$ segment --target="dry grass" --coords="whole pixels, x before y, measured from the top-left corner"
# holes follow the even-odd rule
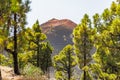
[[[1,80],[49,80],[47,78],[43,77],[15,77],[11,78],[4,78]]]
[[[39,77],[26,77],[22,80],[48,80],[45,76],[41,76]]]
[[[45,77],[47,76],[40,76],[42,75],[38,76],[28,76],[18,75],[20,76],[15,75],[12,68],[4,66],[0,66],[2,76],[2,80],[49,80]]]
[[[10,77],[3,77],[2,80],[48,80],[45,76],[41,76],[37,77],[33,76],[35,77],[25,76],[14,76]]]

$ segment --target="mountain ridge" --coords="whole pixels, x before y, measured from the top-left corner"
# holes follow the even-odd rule
[[[60,20],[58,19],[53,18],[44,23],[39,26],[42,28],[42,32],[46,34],[47,38],[51,44],[54,48],[53,54],[51,55],[55,55],[58,54],[60,50],[64,49],[62,48],[64,47],[68,44],[73,44],[72,39],[72,33],[73,29],[78,25],[72,21],[68,19],[62,19]]]
[[[46,33],[47,32],[49,28],[55,28],[57,26],[64,26],[64,27],[69,29],[73,29],[78,25],[76,23],[68,19],[59,19],[61,20],[54,18],[51,19],[44,23],[40,25],[42,28],[44,33]]]

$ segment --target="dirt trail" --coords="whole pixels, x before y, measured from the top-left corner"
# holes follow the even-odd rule
[[[14,74],[13,69],[13,68],[8,67],[4,66],[0,66],[2,76],[2,80],[23,80],[23,76],[18,76]]]
[[[49,79],[44,75],[39,78],[40,79],[30,77],[26,77],[21,75],[19,76],[14,74],[13,68],[12,68],[5,66],[1,66],[0,64],[0,68],[2,76],[2,80],[55,80],[54,78],[50,77],[50,79]]]

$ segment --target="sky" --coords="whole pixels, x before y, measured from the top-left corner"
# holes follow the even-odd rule
[[[36,21],[37,20],[39,20],[40,25],[41,24],[53,18],[60,19],[69,19],[78,24],[78,22],[79,24],[84,14],[87,13],[91,19],[92,17],[95,13],[97,13],[101,14],[105,8],[109,8],[112,2],[112,1],[116,1],[114,0],[31,0],[31,5],[30,3],[31,10],[27,15],[27,23],[28,21],[27,27],[31,27]]]

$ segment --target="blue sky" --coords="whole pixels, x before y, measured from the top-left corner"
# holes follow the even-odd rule
[[[86,13],[91,17],[96,13],[102,13],[105,8],[109,8],[111,3],[113,3],[111,2],[116,0],[30,0],[32,1],[30,5],[31,6],[31,10],[27,15],[27,22],[28,22],[27,26],[30,27],[34,24],[37,19],[39,20],[40,24],[41,24],[53,18],[60,19],[69,19],[75,22],[76,23],[80,23],[80,21],[84,14]]]

